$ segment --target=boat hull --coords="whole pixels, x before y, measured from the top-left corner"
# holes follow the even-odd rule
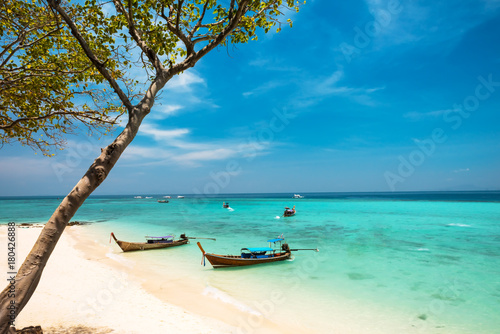
[[[188,243],[190,241],[187,239],[182,239],[176,240],[172,242],[166,243],[159,242],[155,243],[137,242],[128,242],[116,239],[113,232],[111,235],[115,241],[122,250],[124,252],[144,250],[149,250],[166,248],[178,246],[183,245]]]
[[[204,255],[209,261],[214,268],[230,267],[245,266],[267,263],[282,261],[290,258],[291,254],[290,252],[284,252],[280,253],[276,253],[273,257],[263,258],[242,258],[241,256],[231,255],[221,255],[209,253],[204,253]]]
[[[118,240],[117,243],[121,249],[125,252],[142,250],[146,250],[159,249],[173,247],[183,245],[188,243],[188,240],[178,240],[174,241],[171,243],[139,243],[129,242]]]

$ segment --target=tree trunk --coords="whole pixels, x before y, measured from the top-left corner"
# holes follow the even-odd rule
[[[31,251],[19,269],[15,278],[15,297],[9,297],[10,283],[0,294],[0,333],[8,333],[11,324],[10,313],[12,308],[17,316],[24,307],[34,292],[40,280],[44,268],[62,233],[71,219],[87,198],[105,179],[125,149],[129,145],[136,135],[143,118],[148,114],[154,100],[145,98],[141,103],[142,107],[136,107],[129,117],[129,121],[126,127],[113,143],[101,150],[101,154],[94,162],[72,190],[62,201],[42,230],[39,237]]]

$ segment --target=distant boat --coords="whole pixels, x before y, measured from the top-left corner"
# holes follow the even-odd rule
[[[142,199],[142,196],[134,196],[135,199]]]
[[[150,237],[146,236],[146,242],[128,242],[119,240],[118,241],[113,232],[111,232],[111,236],[122,250],[124,252],[142,250],[158,249],[171,247],[183,245],[188,243],[189,239],[184,235],[186,234],[181,234],[180,239],[174,241],[174,236]]]
[[[167,200],[158,200],[158,203],[169,203],[169,201]]]
[[[291,254],[291,251],[287,243],[281,244],[284,238],[279,238],[267,240],[270,244],[279,242],[279,247],[274,249],[270,247],[252,248],[241,248],[241,255],[222,255],[210,253],[206,253],[199,242],[197,243],[200,249],[203,254],[203,258],[207,258],[214,268],[229,267],[254,265],[258,264],[282,261],[290,258]]]
[[[172,197],[170,196],[163,196],[163,198],[171,199],[170,198]]]
[[[186,197],[182,196],[177,196],[178,199],[183,199]]]
[[[283,216],[286,217],[290,217],[295,215],[296,214],[296,210],[294,205],[292,209],[288,208],[290,207],[285,207],[285,210]]]
[[[305,197],[299,194],[294,194],[293,197],[295,199],[300,199]]]
[[[154,197],[148,196],[144,198],[148,199],[152,199]]]
[[[229,203],[227,203],[223,202],[223,208],[230,208]]]

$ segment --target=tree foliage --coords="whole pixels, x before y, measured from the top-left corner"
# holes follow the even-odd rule
[[[116,117],[125,111],[119,101],[103,88],[103,77],[93,66],[59,18],[46,3],[27,0],[6,0],[0,4],[0,43],[1,47],[0,56],[0,131],[0,144],[18,141],[48,155],[55,148],[61,148],[66,134],[83,124],[88,130],[106,133],[116,121]],[[94,37],[92,47],[104,59],[109,59],[107,65],[115,77],[127,83],[119,66],[115,48],[105,41],[110,38]],[[83,12],[79,6],[67,6],[69,15],[79,20],[82,31],[92,34],[88,27],[90,22],[95,22],[95,12]]]

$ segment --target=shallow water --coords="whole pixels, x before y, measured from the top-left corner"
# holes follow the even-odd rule
[[[94,222],[100,231],[114,232],[120,240],[143,241],[145,235],[185,234],[200,237],[215,237],[218,241],[200,240],[206,251],[222,254],[238,254],[241,247],[267,246],[266,240],[283,234],[292,248],[320,248],[320,253],[309,251],[294,252],[293,260],[277,264],[243,268],[213,270],[207,260],[206,267],[200,265],[201,253],[194,243],[173,249],[123,255],[152,265],[169,277],[172,266],[179,269],[176,274],[205,282],[207,294],[235,304],[249,312],[249,319],[241,319],[242,332],[251,332],[258,326],[250,315],[260,313],[278,321],[285,319],[310,328],[314,332],[326,332],[342,323],[355,323],[357,327],[344,327],[344,333],[366,328],[368,332],[393,333],[403,332],[440,333],[494,333],[500,328],[500,229],[500,193],[496,192],[459,193],[307,194],[305,199],[292,199],[290,194],[227,195],[223,197],[171,199],[169,203],[157,203],[158,196],[152,199],[136,199],[130,196],[96,197],[88,199],[73,220]],[[45,222],[59,202],[57,198],[0,198],[0,223]],[[294,217],[281,217],[284,207],[296,205],[297,212]],[[229,201],[232,211],[222,208],[222,201]],[[107,232],[100,241],[108,239]],[[122,254],[116,246],[116,254]]]

